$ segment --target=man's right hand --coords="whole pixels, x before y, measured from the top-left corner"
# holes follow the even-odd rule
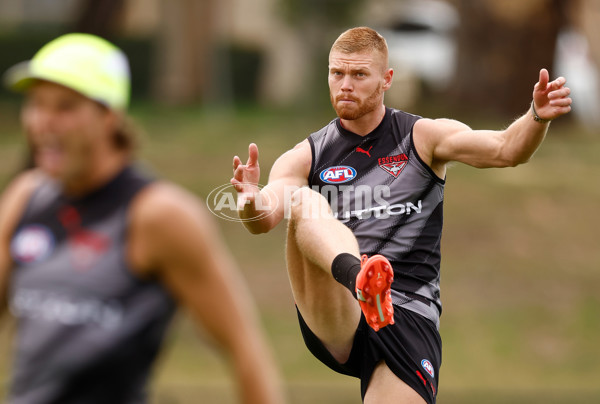
[[[258,183],[260,179],[260,169],[258,161],[259,154],[257,144],[251,143],[248,149],[249,156],[246,164],[242,164],[240,157],[236,155],[233,159],[233,177],[230,181],[238,193],[238,205],[243,206],[248,203],[253,203],[257,194],[260,190],[258,186]]]
[[[237,206],[239,217],[246,228],[253,234],[267,233],[284,219],[289,200],[293,191],[308,184],[308,176],[310,171],[312,155],[309,140],[305,140],[278,158],[271,169],[268,183],[264,188],[259,186],[260,174],[258,159],[258,147],[253,143],[248,146],[249,156],[246,164],[242,164],[241,159],[236,155],[233,160],[233,177],[230,181],[238,193]]]

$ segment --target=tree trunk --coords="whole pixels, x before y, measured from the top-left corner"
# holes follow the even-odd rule
[[[81,6],[74,28],[75,32],[87,33],[110,39],[110,35],[114,32],[114,27],[118,20],[119,15],[123,9],[124,4],[124,0],[104,0],[100,1],[94,0],[86,0]]]
[[[564,22],[564,8],[568,6],[566,0],[456,0],[462,21],[458,33],[458,55],[456,84],[452,95],[458,105],[472,112],[489,112],[504,117],[515,117],[525,111],[531,101],[533,86],[537,81],[540,69],[544,67],[548,69],[552,78],[552,73],[557,35]]]
[[[155,99],[170,104],[183,104],[200,101],[206,93],[207,87],[210,83],[210,64],[214,40],[213,20],[214,0],[199,1],[195,0],[161,0],[162,19],[158,34],[156,69],[153,86]]]

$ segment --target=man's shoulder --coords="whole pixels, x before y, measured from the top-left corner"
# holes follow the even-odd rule
[[[183,187],[168,181],[154,181],[137,194],[132,202],[129,214],[131,227],[136,230],[136,234],[144,234],[144,239],[162,240],[165,244],[175,243],[180,233],[185,233],[185,229],[205,226],[210,224],[210,219],[207,208],[198,196]]]
[[[403,110],[392,108],[386,108],[390,114],[392,118],[398,121],[413,124],[417,121],[424,118],[422,116],[408,112]]]
[[[132,210],[137,218],[142,220],[157,223],[174,219],[184,212],[198,209],[201,204],[200,200],[194,194],[182,187],[169,181],[160,180],[147,185],[135,198],[132,205]]]
[[[168,181],[160,180],[148,185],[138,193],[132,202],[129,212],[130,234],[129,253],[132,265],[139,274],[162,270],[169,257],[190,239],[198,239],[198,234],[204,234],[204,229],[212,226],[205,208],[200,199],[191,192],[176,184]]]
[[[31,169],[20,173],[8,184],[3,193],[1,199],[3,205],[9,201],[17,200],[19,202],[25,202],[34,190],[36,188],[43,182],[46,177],[42,172],[36,169]]]
[[[311,133],[308,137],[308,139],[313,139],[325,136],[327,133],[333,130],[337,130],[337,127],[339,120],[338,116],[319,129]]]
[[[23,172],[17,175],[9,184],[4,191],[0,200],[0,227],[3,234],[11,232],[16,225],[24,210],[31,195],[36,188],[42,183],[44,176],[39,170],[32,169]]]

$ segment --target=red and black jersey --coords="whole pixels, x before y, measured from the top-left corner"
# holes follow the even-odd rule
[[[412,130],[415,123],[421,117],[387,107],[384,118],[375,130],[362,137],[343,128],[338,117],[308,138],[312,152],[312,163],[308,181],[310,186],[327,198],[336,217],[352,230],[358,241],[361,254],[383,254],[394,267],[394,281],[392,287],[393,302],[427,317],[438,326],[441,307],[439,287],[440,277],[440,247],[443,219],[443,198],[445,181],[439,178],[419,156],[414,146]]]
[[[47,178],[33,193],[12,239],[11,252],[14,263],[9,286],[9,307],[17,322],[17,335],[9,403],[143,403],[149,373],[175,308],[174,300],[157,280],[139,278],[132,273],[126,258],[129,207],[132,199],[152,180],[135,167],[127,167],[105,186],[82,198],[72,199],[66,197],[57,183]]]

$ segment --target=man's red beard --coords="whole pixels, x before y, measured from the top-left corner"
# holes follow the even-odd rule
[[[380,105],[382,92],[382,86],[378,86],[364,101],[348,95],[339,95],[335,97],[330,93],[330,100],[339,118],[346,120],[356,120],[373,111]],[[339,100],[350,100],[355,102],[352,104],[345,103],[339,106]]]

